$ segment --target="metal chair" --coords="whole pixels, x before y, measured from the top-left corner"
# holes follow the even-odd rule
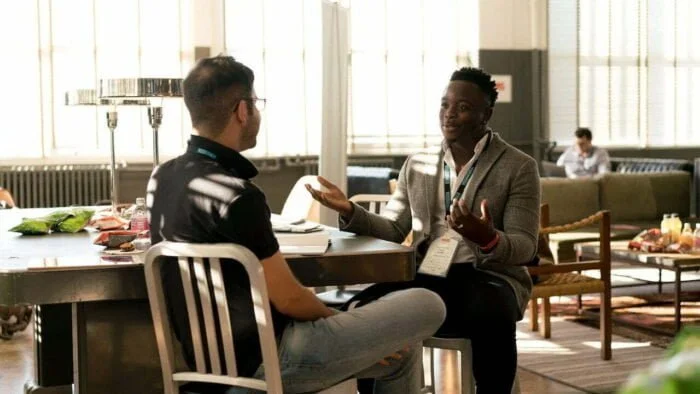
[[[243,246],[232,244],[193,244],[169,242],[162,242],[148,249],[145,260],[145,277],[163,375],[164,389],[165,394],[177,394],[181,382],[207,382],[254,389],[276,394],[283,394],[276,342],[271,322],[271,313],[262,265],[252,252]],[[244,266],[249,278],[265,373],[265,380],[238,376],[228,303],[225,294],[220,259],[235,260]],[[161,263],[166,256],[177,258],[183,285],[195,353],[196,371],[179,372],[175,370],[174,343],[162,284]],[[356,379],[350,379],[321,393],[356,393]],[[205,335],[211,373],[207,372],[203,337]],[[220,326],[214,324],[214,307],[220,318]],[[224,352],[223,361],[219,356],[220,347]],[[201,323],[198,315],[200,311],[203,318]],[[199,296],[195,298],[195,290]],[[209,290],[211,286],[213,294]]]
[[[423,342],[423,346],[429,349],[430,374],[431,380],[429,385],[425,385],[422,390],[423,393],[435,393],[435,376],[434,353],[435,349],[454,350],[460,352],[460,357],[461,369],[460,373],[461,379],[461,390],[462,394],[472,394],[476,392],[476,386],[472,371],[472,355],[471,340],[464,338],[445,338],[433,337]],[[516,372],[513,386],[511,394],[520,394],[519,380]]]
[[[391,198],[391,194],[359,194],[353,196],[349,198],[350,201],[358,204],[366,208],[370,212],[377,214],[381,214],[386,206],[388,202]]]

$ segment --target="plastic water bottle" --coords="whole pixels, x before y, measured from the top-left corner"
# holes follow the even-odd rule
[[[141,232],[149,230],[149,225],[148,214],[146,206],[145,199],[141,197],[136,199],[136,207],[132,215],[130,223],[130,229],[132,230]]]
[[[694,233],[694,239],[693,252],[698,253],[700,253],[700,223],[696,223],[696,227]]]
[[[669,246],[672,242],[672,238],[670,220],[671,222],[671,214],[664,214],[663,219],[660,225],[660,230],[663,238],[663,242],[664,246]]]
[[[683,225],[677,213],[672,213],[671,216],[670,222],[670,226],[672,238],[672,243],[678,243],[679,241]]]
[[[690,223],[685,223],[679,239],[680,246],[686,251],[692,250],[694,246],[694,233],[691,227]]]

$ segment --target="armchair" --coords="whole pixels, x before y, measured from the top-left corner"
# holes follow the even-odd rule
[[[549,297],[555,296],[576,295],[591,293],[600,293],[600,323],[601,357],[604,361],[612,358],[611,341],[611,294],[610,275],[611,265],[610,242],[610,211],[600,211],[588,217],[574,223],[558,226],[549,227],[549,208],[547,204],[541,206],[539,255],[541,262],[538,267],[528,267],[529,274],[539,279],[533,287],[530,305],[532,331],[538,331],[538,299],[543,299],[543,320],[542,335],[546,338],[551,337],[551,326],[550,322],[551,308]],[[599,231],[600,253],[599,260],[582,261],[580,254],[575,263],[567,263],[553,264],[551,252],[548,247],[548,235],[555,233],[569,231],[591,225],[599,222]],[[580,273],[585,270],[600,270],[600,279],[590,277]]]

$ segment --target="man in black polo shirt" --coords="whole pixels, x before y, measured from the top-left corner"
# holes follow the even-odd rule
[[[282,255],[271,228],[270,213],[263,192],[251,182],[258,170],[239,153],[255,146],[260,124],[260,111],[265,100],[257,97],[253,88],[254,75],[251,69],[229,57],[220,56],[201,60],[184,80],[184,101],[190,113],[194,131],[186,153],[161,165],[152,176],[148,186],[153,245],[162,240],[198,243],[232,242],[246,246],[260,259],[263,267],[273,315],[273,324],[279,346],[280,365],[285,393],[316,392],[352,377],[376,377],[375,391],[383,393],[419,393],[421,380],[421,341],[435,333],[445,317],[445,306],[436,294],[421,288],[396,292],[366,306],[340,313],[328,308],[296,280]],[[222,266],[231,313],[239,373],[244,376],[262,376],[261,358],[247,275],[241,265],[230,263]],[[194,358],[182,287],[176,264],[165,264],[164,283],[169,301],[169,313],[176,333],[183,346],[188,363],[192,366]],[[205,392],[214,392],[210,386]]]

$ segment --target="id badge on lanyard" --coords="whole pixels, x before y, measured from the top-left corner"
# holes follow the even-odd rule
[[[417,272],[423,274],[444,277],[446,277],[455,254],[458,244],[458,240],[451,237],[447,233],[431,243],[425,256]]]
[[[450,230],[431,243],[425,257],[420,266],[418,272],[424,274],[443,277],[446,277],[456,252],[459,243],[458,239],[449,234],[454,231]],[[457,188],[454,196],[451,195],[451,171],[448,163],[443,163],[443,173],[445,210],[446,216],[450,214],[451,201],[455,199],[459,200],[463,195],[465,189],[474,172],[481,154],[475,158],[475,159]],[[484,149],[488,146],[488,142]]]
[[[429,247],[425,257],[420,266],[418,272],[424,274],[442,277],[446,277],[456,252],[459,243],[458,239],[452,236],[452,230],[448,230],[445,234],[432,242]],[[450,202],[452,198],[450,187],[451,181],[450,167],[445,162],[443,174],[445,195],[445,209],[446,215],[450,215]],[[460,199],[466,186],[473,173],[478,157],[469,169],[459,186],[453,198]]]

